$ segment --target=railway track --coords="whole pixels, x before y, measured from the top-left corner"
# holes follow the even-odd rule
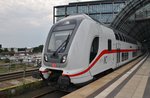
[[[40,98],[49,94],[51,94],[57,91],[58,90],[51,90],[53,91],[49,91],[42,93],[41,93],[38,95],[31,97],[34,98]]]
[[[14,72],[5,74],[1,74],[0,77],[0,82],[8,80],[15,79],[23,77],[24,73],[24,71],[20,71],[18,72]],[[25,73],[25,77],[31,76],[33,72],[37,72],[38,70],[38,68],[35,69],[29,70],[28,69]]]
[[[49,90],[47,91],[43,92],[45,93],[40,93],[39,95],[37,94],[36,96],[32,96],[32,98],[59,98],[69,93],[67,92],[65,92],[57,90]]]

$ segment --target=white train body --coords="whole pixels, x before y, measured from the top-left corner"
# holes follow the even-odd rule
[[[109,28],[104,26],[90,18],[89,16],[82,14],[83,15],[78,15],[70,16],[61,20],[54,25],[51,29],[46,42],[43,52],[43,56],[42,65],[40,69],[39,69],[45,79],[51,78],[51,74],[59,73],[60,74],[55,77],[64,76],[68,76],[70,80],[70,82],[75,84],[82,83],[86,82],[93,79],[94,76],[100,73],[109,69],[114,69],[134,59],[140,55],[141,55],[141,44],[127,36]],[[60,39],[62,38],[63,40]]]

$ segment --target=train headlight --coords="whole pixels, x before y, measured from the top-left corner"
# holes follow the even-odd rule
[[[48,56],[46,55],[44,55],[44,59],[47,63],[48,61]]]
[[[61,62],[64,63],[66,62],[67,58],[67,56],[65,54],[62,58]]]

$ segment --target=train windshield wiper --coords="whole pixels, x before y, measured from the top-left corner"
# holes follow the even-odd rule
[[[56,50],[55,52],[54,50],[53,56],[57,56],[57,55],[60,51],[64,51],[69,41],[70,35],[70,33],[67,38]]]

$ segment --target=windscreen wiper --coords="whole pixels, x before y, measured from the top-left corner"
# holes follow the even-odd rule
[[[70,35],[70,33],[67,38],[56,50],[55,52],[54,50],[53,56],[57,56],[60,51],[64,48],[65,49],[69,41]]]

